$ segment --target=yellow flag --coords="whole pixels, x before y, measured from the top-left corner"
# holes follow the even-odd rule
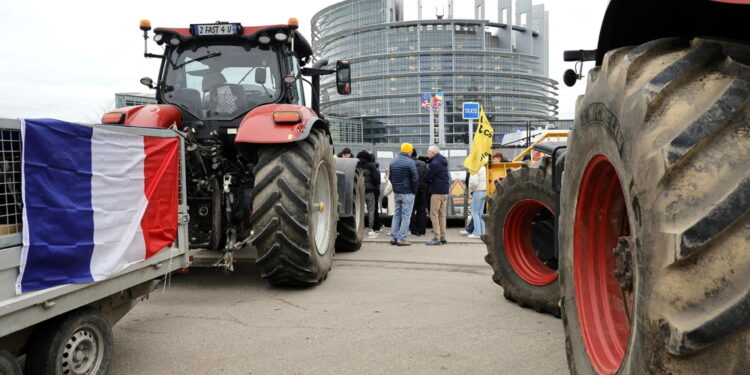
[[[476,174],[482,166],[489,161],[491,154],[493,141],[494,131],[492,126],[488,120],[482,106],[480,106],[480,115],[477,129],[476,130],[471,147],[471,151],[462,164],[468,169],[470,174]]]

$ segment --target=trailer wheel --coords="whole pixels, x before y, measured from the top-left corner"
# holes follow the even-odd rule
[[[41,326],[33,335],[27,347],[26,368],[26,375],[42,375],[105,374],[110,364],[113,348],[113,338],[110,325],[98,310],[93,308],[83,308],[57,318]]]
[[[365,198],[365,186],[362,172],[358,170],[355,176],[355,180],[353,198],[353,216],[339,219],[337,226],[338,233],[335,246],[337,251],[346,252],[353,252],[359,250],[362,244],[364,234]]]
[[[750,45],[715,40],[674,38],[653,41],[637,47],[628,47],[608,52],[601,67],[591,70],[585,96],[578,103],[574,130],[569,138],[561,201],[560,238],[560,277],[567,355],[572,374],[714,373],[746,373],[750,367],[750,313],[750,257],[747,242],[750,237],[750,83]]]
[[[322,282],[330,271],[336,233],[335,228],[338,214],[337,203],[337,187],[332,147],[325,133],[319,129],[313,129],[307,139],[295,143],[263,146],[259,151],[259,160],[255,167],[255,185],[253,189],[253,212],[249,220],[255,233],[251,243],[259,250],[256,264],[260,266],[263,277],[274,285],[309,285]]]
[[[555,235],[554,231],[555,201],[556,197],[551,184],[551,158],[545,158],[540,162],[527,162],[520,168],[509,171],[506,178],[496,183],[496,188],[486,217],[487,233],[483,238],[487,246],[488,253],[485,259],[494,268],[493,280],[504,289],[504,297],[523,306],[528,306],[540,312],[546,312],[559,317],[559,284],[557,278],[557,259],[554,248]]]
[[[0,375],[22,375],[22,369],[20,364],[14,355],[5,350],[0,349]]]

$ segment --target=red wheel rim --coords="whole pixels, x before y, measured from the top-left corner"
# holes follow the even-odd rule
[[[552,210],[545,204],[537,200],[527,199],[516,203],[509,212],[504,225],[504,245],[507,259],[518,276],[530,284],[539,286],[548,285],[557,279],[556,272],[542,262],[532,244],[532,224],[538,213],[545,210],[552,214]]]
[[[629,235],[629,227],[623,192],[619,178],[614,167],[606,156],[600,154],[593,157],[586,168],[580,185],[574,227],[574,249],[573,256],[574,278],[578,315],[583,341],[590,360],[595,370],[601,374],[614,374],[619,368],[624,358],[630,333],[629,313],[626,308],[626,301],[614,272],[616,267],[615,258],[612,251],[617,245],[619,237]]]

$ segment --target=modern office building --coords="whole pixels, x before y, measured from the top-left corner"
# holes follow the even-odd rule
[[[133,106],[151,104],[157,104],[154,93],[115,93],[115,108],[119,108]]]
[[[466,143],[469,125],[461,116],[462,102],[478,102],[482,104],[495,129],[495,142],[499,143],[503,133],[512,132],[528,121],[538,122],[557,119],[557,82],[548,77],[548,14],[543,5],[532,5],[531,0],[494,0],[498,7],[486,8],[491,1],[474,0],[474,19],[453,19],[453,1],[447,0],[447,14],[437,14],[435,19],[422,19],[422,0],[412,2],[418,9],[418,20],[404,20],[404,0],[346,0],[319,11],[312,19],[312,41],[316,56],[329,59],[331,66],[337,59],[349,60],[352,64],[352,96],[341,96],[336,93],[335,76],[324,76],[321,83],[321,111],[330,117],[335,137],[346,142],[358,142],[354,139],[347,139],[357,121],[361,124],[364,142],[387,143],[410,142],[417,144],[433,143],[436,120],[419,104],[423,93],[444,93],[444,131],[446,143]],[[339,119],[349,119],[345,124]]]

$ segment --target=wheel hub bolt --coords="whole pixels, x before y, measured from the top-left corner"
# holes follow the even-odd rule
[[[631,241],[629,237],[620,237],[618,241],[617,247],[612,250],[615,257],[616,267],[613,273],[615,277],[619,280],[620,288],[624,291],[632,292],[633,282],[632,259]]]

